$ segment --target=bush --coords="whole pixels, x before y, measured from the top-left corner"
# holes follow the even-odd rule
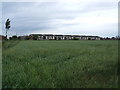
[[[18,39],[16,35],[13,36],[9,39],[13,40],[17,40]]]
[[[80,39],[75,37],[73,40],[78,40]]]

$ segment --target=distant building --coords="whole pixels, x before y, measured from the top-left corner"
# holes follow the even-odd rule
[[[37,40],[76,40],[74,39],[79,40],[99,40],[102,38],[98,36],[87,36],[73,35],[60,35],[46,34],[32,34],[28,37],[30,37],[30,39]]]
[[[0,40],[5,40],[7,38],[5,36],[1,35],[0,36]]]

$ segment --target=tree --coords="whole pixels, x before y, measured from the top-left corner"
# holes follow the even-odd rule
[[[74,36],[73,40],[79,40],[79,38],[75,37]]]
[[[5,24],[6,32],[6,40],[7,38],[7,32],[11,26],[10,25],[10,20],[8,18]]]
[[[25,40],[29,40],[29,36],[25,36]]]
[[[17,40],[18,37],[15,35],[13,37],[12,35],[12,40]]]
[[[37,40],[38,38],[38,36],[37,35],[33,35],[33,40]]]

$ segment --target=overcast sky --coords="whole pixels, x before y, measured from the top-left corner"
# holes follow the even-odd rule
[[[26,35],[35,33],[50,34],[64,34],[91,35],[96,35],[104,37],[108,37],[117,36],[118,34],[118,0],[63,0],[65,1],[55,0],[51,2],[52,1],[48,0],[39,2],[35,2],[36,0],[34,2],[30,2],[31,1],[29,0],[29,2],[4,2],[2,4],[2,21],[3,25],[2,26],[3,34],[5,34],[5,24],[4,24],[7,18],[9,18],[11,21],[11,27],[8,33],[9,36],[17,34],[18,35]]]

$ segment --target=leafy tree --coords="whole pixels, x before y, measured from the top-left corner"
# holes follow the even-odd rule
[[[10,40],[12,40],[12,37],[9,37]]]
[[[33,35],[33,40],[37,40],[38,36],[37,35]]]
[[[25,40],[29,40],[29,36],[27,36],[26,35]]]
[[[74,36],[73,40],[79,40],[79,38],[75,37]]]
[[[6,40],[7,38],[7,32],[11,26],[10,25],[10,20],[8,18],[5,24],[6,32]]]
[[[22,37],[18,36],[18,40],[22,39],[20,38]]]
[[[12,40],[17,40],[17,36],[15,34],[13,37],[12,35]]]

